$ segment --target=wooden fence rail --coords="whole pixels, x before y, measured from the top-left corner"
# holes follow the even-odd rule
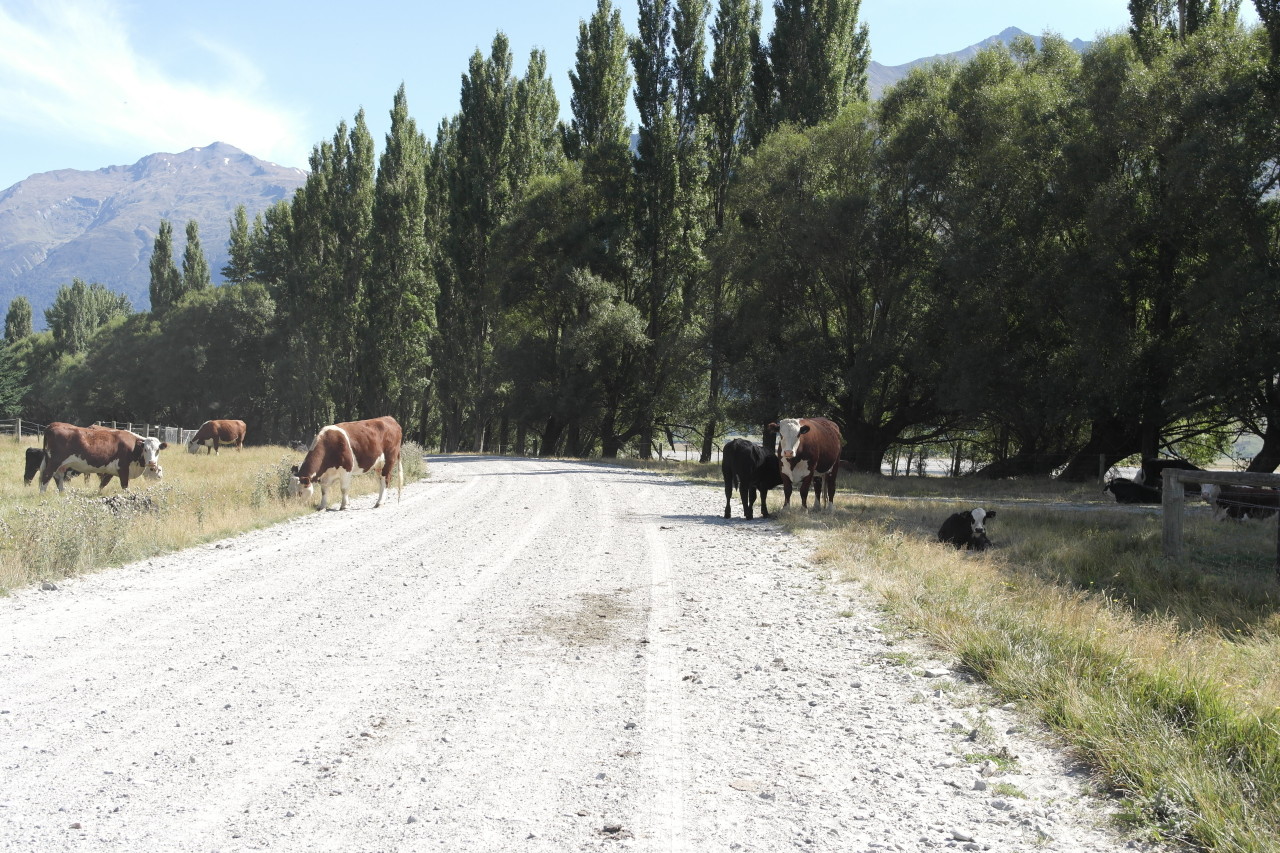
[[[1194,471],[1166,468],[1162,473],[1163,552],[1167,558],[1179,558],[1182,553],[1182,531],[1185,499],[1183,483],[1227,485],[1239,485],[1276,488],[1280,486],[1280,474],[1233,472]],[[1277,513],[1277,541],[1276,566],[1277,576],[1280,577],[1280,513]]]

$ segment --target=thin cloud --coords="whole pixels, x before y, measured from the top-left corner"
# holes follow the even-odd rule
[[[214,88],[189,80],[178,79],[149,60],[132,44],[126,27],[112,4],[90,0],[46,0],[24,20],[0,7],[0,122],[104,145],[138,147],[144,151],[175,151],[223,140],[261,157],[289,162],[309,149],[299,131],[299,120],[292,113],[253,97],[264,78],[248,59],[228,47],[195,40],[191,47],[219,67],[228,82]]]

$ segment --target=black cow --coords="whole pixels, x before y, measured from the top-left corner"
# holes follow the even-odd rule
[[[1103,487],[1103,492],[1110,492],[1118,504],[1162,504],[1162,491],[1133,481],[1126,478],[1115,477]]]
[[[938,538],[940,542],[952,544],[958,549],[963,549],[981,551],[990,548],[992,544],[986,533],[985,522],[996,516],[996,510],[987,511],[981,507],[970,511],[957,512],[947,518],[939,529]]]
[[[731,519],[731,500],[734,488],[738,489],[745,519],[752,519],[755,496],[758,491],[763,518],[768,518],[767,493],[769,489],[782,484],[781,464],[778,457],[769,453],[760,445],[738,437],[722,447],[722,471],[725,485],[726,501],[724,518]]]
[[[27,447],[25,453],[24,485],[30,486],[34,479],[41,469],[45,459],[45,451],[39,447]],[[78,476],[80,472],[68,470],[65,475],[67,478]]]

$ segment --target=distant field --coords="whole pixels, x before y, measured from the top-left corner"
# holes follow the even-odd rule
[[[291,465],[299,463],[303,454],[280,446],[247,447],[240,451],[224,450],[218,455],[188,454],[184,446],[167,448],[162,454],[163,481],[133,478],[126,494],[114,478],[100,496],[96,477],[72,479],[63,495],[52,481],[41,495],[37,481],[25,488],[22,483],[25,448],[36,445],[35,439],[13,440],[0,437],[0,594],[32,583],[50,581],[216,540],[314,511],[312,503],[285,497]],[[376,493],[377,482],[373,474],[354,478],[352,495]],[[424,475],[423,466],[411,459],[410,446],[422,458],[415,446],[406,445],[405,482]]]

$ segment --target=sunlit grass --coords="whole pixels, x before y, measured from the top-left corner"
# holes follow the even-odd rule
[[[52,481],[42,495],[36,483],[24,488],[21,478],[25,448],[34,445],[33,439],[20,442],[0,438],[0,470],[10,470],[11,476],[0,478],[0,593],[45,580],[55,580],[216,540],[314,511],[318,496],[310,503],[288,496],[290,466],[301,461],[302,454],[277,445],[224,451],[217,455],[189,455],[183,447],[172,447],[162,452],[163,481],[134,478],[125,494],[115,478],[100,495],[96,478],[73,478],[61,495]],[[426,475],[420,448],[407,443],[404,454],[406,483]],[[352,496],[377,492],[375,474],[353,479]]]
[[[838,496],[834,512],[780,512],[782,522],[815,542],[817,559],[833,573],[860,583],[879,597],[894,615],[931,638],[1004,696],[1037,714],[1067,740],[1125,800],[1125,817],[1148,834],[1216,851],[1274,851],[1280,832],[1280,593],[1273,567],[1275,524],[1214,522],[1203,507],[1193,507],[1185,519],[1186,558],[1172,562],[1162,557],[1160,513],[1103,506],[1083,510],[1054,506],[1073,494],[1091,503],[1092,490],[1054,484],[1022,487],[1011,501],[986,484],[940,479],[910,486],[923,497],[902,496],[903,481],[871,478],[859,495]],[[940,521],[956,509],[960,506],[998,505],[998,516],[988,528],[997,549],[981,553],[957,551],[934,541]]]

